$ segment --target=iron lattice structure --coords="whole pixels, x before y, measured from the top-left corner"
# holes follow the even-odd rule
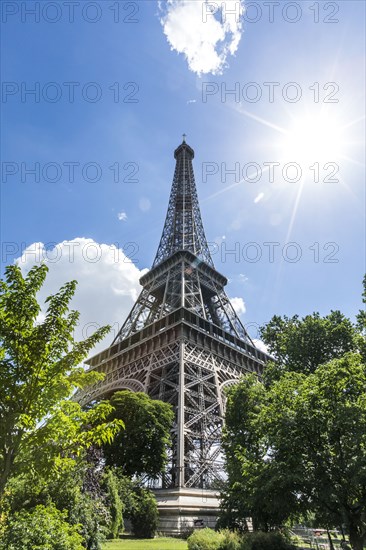
[[[214,488],[222,476],[222,462],[220,442],[224,411],[224,388],[238,380],[244,373],[253,372],[260,376],[267,358],[265,354],[256,348],[234,310],[225,292],[226,278],[215,270],[203,229],[192,165],[195,151],[184,141],[174,152],[176,166],[164,229],[152,269],[140,279],[142,291],[120,331],[110,347],[88,361],[89,367],[105,373],[104,380],[80,393],[77,400],[85,404],[123,389],[146,392],[150,397],[171,403],[176,413],[172,436],[173,442],[168,468],[159,481],[162,488]]]

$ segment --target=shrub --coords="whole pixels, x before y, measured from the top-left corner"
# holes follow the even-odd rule
[[[119,497],[122,504],[123,514],[123,518],[130,520],[133,534],[140,538],[153,538],[157,530],[159,514],[155,497],[151,491],[141,486],[138,480],[132,480],[123,474],[122,468],[114,468],[113,473],[116,479]]]
[[[131,521],[133,533],[140,538],[154,538],[158,524],[158,510],[156,501],[152,492],[146,489],[138,487],[134,491],[132,509],[128,515]]]
[[[220,542],[219,550],[239,550],[241,549],[241,545],[242,539],[238,532],[235,532],[227,530],[224,530],[220,532],[223,536],[223,539],[221,543]]]
[[[241,545],[239,550],[295,550],[295,547],[288,543],[284,537],[280,533],[270,532],[268,533],[257,531],[258,532],[248,533],[243,536]]]
[[[112,520],[112,516],[107,496],[100,488],[99,483],[95,483],[95,490],[91,493],[83,489],[82,484],[83,478],[90,479],[90,472],[81,465],[78,470],[74,468],[62,472],[52,478],[45,478],[29,473],[11,478],[7,486],[8,490],[1,501],[1,506],[7,517],[12,518],[20,512],[33,512],[36,507],[40,505],[47,507],[52,503],[56,509],[61,510],[67,514],[67,523],[81,526],[79,532],[83,539],[84,547],[88,550],[101,550],[101,545],[109,531]]]
[[[213,530],[209,528],[205,528],[203,529],[197,530],[192,533],[187,540],[188,546],[188,550],[220,550],[220,545],[224,540],[224,535]]]
[[[85,493],[80,495],[76,505],[72,509],[69,518],[69,522],[73,524],[78,523],[81,525],[81,533],[84,539],[84,547],[88,550],[101,550],[102,546],[101,545],[104,541],[108,532],[106,525],[109,525],[110,521],[110,515],[103,504],[101,499],[93,499],[89,494]]]
[[[54,505],[39,505],[30,511],[24,510],[9,516],[6,521],[0,544],[1,550],[40,550],[85,550],[82,544],[83,538],[79,533],[79,525],[71,525],[66,522],[67,513],[57,510]]]
[[[108,470],[104,476],[103,487],[106,492],[107,501],[106,503],[110,513],[110,519],[108,529],[107,538],[112,539],[118,538],[118,536],[122,528],[123,521],[122,514],[123,505],[119,494],[118,479],[112,470]]]

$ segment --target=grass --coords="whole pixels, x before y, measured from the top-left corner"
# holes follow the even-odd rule
[[[106,542],[103,546],[103,550],[187,550],[187,541],[179,539],[162,537],[163,538],[147,539],[120,539]]]
[[[161,538],[149,539],[140,539],[124,538],[107,542],[103,544],[103,550],[187,550],[187,542],[184,540],[174,538],[162,537]],[[301,544],[301,548],[314,548],[306,543]]]

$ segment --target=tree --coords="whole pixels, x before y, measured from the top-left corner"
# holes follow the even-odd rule
[[[228,495],[241,494],[245,514],[252,514],[255,521],[258,517],[258,508],[264,519],[275,525],[291,517],[291,510],[312,510],[331,526],[346,524],[353,550],[362,550],[366,535],[366,371],[360,354],[349,353],[340,359],[335,359],[317,368],[314,373],[309,375],[293,372],[284,373],[279,380],[266,387],[255,380],[243,379],[239,384],[229,389],[226,421],[225,444],[229,482]],[[263,510],[259,509],[262,501]]]
[[[73,335],[79,316],[78,312],[69,310],[69,304],[76,287],[76,281],[68,282],[54,295],[47,298],[47,309],[44,321],[37,322],[41,309],[36,296],[45,280],[48,269],[46,265],[34,266],[24,278],[18,266],[12,265],[5,269],[5,280],[0,281],[0,415],[2,420],[0,430],[0,498],[11,475],[27,471],[48,473],[72,462],[75,457],[91,444],[111,441],[124,423],[117,419],[106,420],[112,410],[111,404],[104,402],[88,411],[83,411],[77,403],[69,400],[75,390],[95,382],[103,375],[92,372],[88,373],[79,365],[91,349],[108,331],[110,327],[104,327],[82,342],[75,342]]]
[[[261,529],[265,531],[281,526],[285,520],[299,512],[301,503],[292,489],[293,477],[293,471],[289,468],[286,476],[281,476],[276,461],[269,461],[270,442],[266,432],[266,426],[262,422],[262,410],[266,402],[266,387],[260,383],[255,375],[247,375],[241,379],[239,383],[229,388],[227,392],[225,423],[223,434],[223,448],[225,453],[228,482],[222,494],[221,510],[219,526],[241,531],[248,531],[247,518],[251,518],[254,530]]]
[[[366,319],[364,310],[358,314],[356,326],[337,310],[322,318],[317,312],[300,319],[297,315],[291,318],[275,316],[260,332],[274,359],[265,369],[262,384],[253,377],[247,377],[228,390],[224,446],[229,481],[223,494],[222,521],[233,522],[241,527],[246,516],[251,515],[255,526],[264,529],[275,526],[288,519],[294,519],[294,515],[311,513],[328,528],[346,524],[353,549],[360,550],[366,541],[366,396],[365,335]],[[362,301],[366,302],[366,276]]]
[[[261,412],[261,424],[265,426],[270,448],[270,460],[278,465],[281,478],[287,476],[290,471],[293,479],[293,489],[307,500],[308,507],[329,518],[333,525],[345,524],[349,532],[351,545],[356,550],[362,550],[366,539],[366,370],[359,354],[346,354],[343,358],[334,360],[318,368],[312,375],[306,376],[295,373],[287,373],[268,390],[266,403]]]
[[[358,315],[357,316],[358,325],[361,331],[365,331],[366,329],[366,311],[365,307],[361,310],[360,310]],[[365,273],[363,280],[363,289],[362,298],[363,304],[366,304],[366,275]]]
[[[111,443],[107,443],[103,447],[107,464],[121,467],[123,474],[129,477],[147,474],[152,477],[156,477],[162,472],[167,461],[167,449],[171,442],[171,431],[174,415],[171,405],[158,400],[153,400],[147,395],[140,392],[134,393],[128,390],[124,390],[115,393],[112,397],[110,402],[114,409],[109,419],[122,419],[126,428],[118,434]]]
[[[366,363],[366,274],[363,279],[363,290],[362,299],[364,306],[362,310],[360,310],[356,317],[357,321],[357,327],[360,333],[359,342],[360,353],[361,353],[364,362]]]
[[[291,318],[274,316],[269,323],[260,329],[261,337],[276,361],[276,365],[272,366],[271,375],[278,377],[283,371],[290,371],[311,374],[319,365],[336,358],[340,358],[344,353],[358,351],[357,328],[339,311],[332,311],[329,315],[322,317],[316,312],[301,319],[296,315]]]

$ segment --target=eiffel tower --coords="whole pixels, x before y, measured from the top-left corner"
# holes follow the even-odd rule
[[[224,477],[220,441],[225,405],[224,388],[236,382],[243,374],[253,372],[260,376],[267,359],[267,355],[257,349],[235,312],[225,292],[226,278],[215,269],[205,235],[200,212],[193,169],[194,150],[184,140],[174,152],[176,164],[165,224],[154,262],[150,271],[141,277],[142,291],[131,311],[111,346],[87,361],[89,367],[105,373],[105,379],[80,393],[77,399],[83,404],[106,397],[121,389],[146,392],[150,397],[170,403],[175,411],[175,421],[172,432],[173,443],[168,468],[154,486],[160,513],[160,531],[177,534],[196,522],[214,527],[218,509],[217,488]]]

